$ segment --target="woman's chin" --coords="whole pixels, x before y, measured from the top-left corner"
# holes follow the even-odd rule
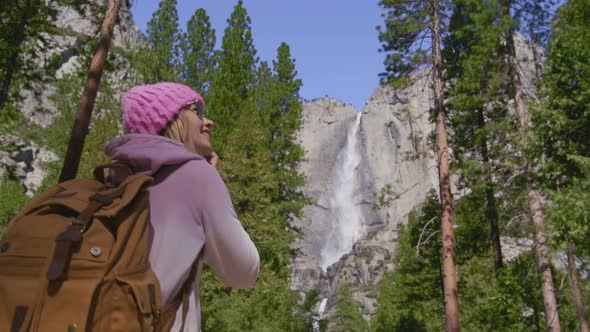
[[[208,147],[204,147],[198,146],[196,147],[198,154],[206,158],[210,158],[213,153],[213,148],[209,146]]]

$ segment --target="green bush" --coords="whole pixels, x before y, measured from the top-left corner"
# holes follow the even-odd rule
[[[7,225],[9,221],[29,199],[29,198],[24,192],[22,185],[17,182],[3,179],[0,182],[0,236],[4,234]]]

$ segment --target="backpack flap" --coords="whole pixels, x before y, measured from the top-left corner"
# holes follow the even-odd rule
[[[104,195],[114,197],[112,204],[105,206],[94,215],[98,217],[114,217],[123,209],[132,203],[142,191],[151,185],[153,181],[153,178],[145,175],[133,175],[130,176],[116,188],[100,193]]]
[[[63,190],[46,201],[41,205],[59,205],[80,213],[86,208],[91,200],[106,196],[111,198],[111,201],[106,202],[99,210],[92,214],[97,217],[115,217],[122,209],[131,204],[140,191],[152,184],[153,178],[143,175],[133,175],[128,178],[116,188],[107,189],[100,182],[92,180],[86,180],[92,183],[91,187],[85,184],[81,187],[78,182],[70,181],[58,184]],[[94,188],[99,190],[88,190]],[[99,195],[96,195],[97,191]]]
[[[108,189],[100,182],[93,180],[74,180],[65,182],[57,185],[62,189],[48,199],[38,205],[35,209],[38,209],[49,206],[60,206],[81,214],[93,199],[100,199],[100,197],[110,197],[111,201],[103,201],[101,208],[92,214],[97,217],[114,217],[124,208],[130,204],[140,191],[150,185],[154,179],[150,177],[142,175],[134,175],[129,177],[116,188]]]

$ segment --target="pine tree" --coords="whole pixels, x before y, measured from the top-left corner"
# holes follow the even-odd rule
[[[179,54],[180,32],[178,26],[177,0],[160,0],[159,7],[153,14],[148,24],[146,34],[147,34],[148,44],[144,49],[138,51],[133,58],[134,66],[140,74],[140,81],[144,83],[155,83],[161,81],[178,81],[180,77],[179,68],[180,55]]]
[[[216,65],[214,54],[215,42],[216,44],[215,30],[211,28],[211,23],[204,9],[197,9],[188,22],[186,32],[183,37],[182,46],[183,61],[182,68],[182,80],[194,89],[206,97],[210,87]]]
[[[559,248],[567,251],[569,272],[575,306],[580,324],[580,331],[590,331],[586,310],[583,303],[582,291],[578,278],[575,262],[576,252],[587,255],[589,251],[587,244],[587,221],[588,217],[586,209],[588,180],[584,173],[585,167],[583,160],[590,157],[590,136],[587,129],[590,124],[590,81],[590,63],[588,59],[590,48],[585,41],[590,37],[590,11],[586,1],[572,0],[561,6],[554,27],[555,31],[549,43],[547,69],[541,83],[543,100],[533,113],[532,118],[535,149],[543,162],[540,168],[545,185],[553,189],[552,200],[556,208],[550,208],[548,217],[549,225],[556,235],[553,243]]]
[[[275,90],[277,83],[272,71],[267,61],[261,61],[260,64],[256,70],[255,75],[254,82],[252,86],[250,97],[259,113],[263,125],[270,130],[271,124],[270,118],[275,108],[274,100]],[[267,143],[270,149],[270,141],[273,139],[271,134]]]
[[[546,70],[541,84],[542,104],[533,110],[532,123],[536,147],[546,161],[540,165],[545,181],[551,188],[555,188],[557,184],[564,186],[568,184],[568,180],[582,175],[580,166],[571,156],[590,157],[590,132],[587,130],[590,126],[590,63],[588,59],[590,55],[590,48],[585,41],[590,35],[588,24],[590,14],[586,1],[576,0],[570,0],[559,11],[555,25],[555,30],[549,44]]]
[[[348,283],[344,282],[340,286],[337,293],[336,304],[333,312],[329,320],[330,320],[329,327],[330,331],[339,332],[362,332],[367,331],[367,325],[362,316],[360,309],[353,299],[351,290]]]
[[[305,201],[303,195],[300,190],[304,183],[305,177],[299,170],[299,166],[304,158],[304,149],[297,143],[296,135],[302,125],[302,106],[299,91],[302,85],[301,80],[297,78],[297,72],[295,68],[295,60],[291,58],[289,46],[283,42],[279,47],[277,53],[277,60],[273,62],[276,85],[274,89],[273,108],[270,115],[270,148],[274,165],[279,178],[279,195],[278,200],[282,205],[282,214],[287,218],[293,215],[298,215],[302,208]]]
[[[219,70],[215,73],[210,90],[210,100],[208,110],[208,117],[219,124],[216,130],[214,145],[221,158],[223,158],[225,146],[227,142],[229,133],[236,127],[236,120],[244,109],[251,106],[249,100],[253,83],[255,70],[258,60],[253,42],[251,27],[251,20],[241,0],[236,5],[230,17],[222,39],[221,49],[218,60]]]
[[[534,226],[534,233],[535,249],[537,260],[537,267],[541,275],[541,286],[544,302],[548,331],[560,331],[559,315],[548,254],[547,237],[545,222],[545,218],[542,207],[542,199],[537,180],[534,176],[535,171],[531,161],[525,161],[523,168],[525,177],[524,183],[527,196],[528,212]],[[506,42],[507,50],[506,54],[512,88],[512,93],[518,118],[520,137],[520,150],[526,152],[529,148],[529,114],[519,66],[516,56],[516,52],[514,35],[518,21],[511,16],[511,10],[515,2],[514,0],[502,0],[504,18],[508,23],[504,33],[504,38]],[[523,0],[520,4],[531,2]]]
[[[463,264],[459,272],[463,275],[461,286],[465,290],[462,294],[463,306],[466,310],[462,312],[462,325],[466,331],[542,331],[544,327],[542,297],[538,285],[540,279],[538,274],[532,273],[535,269],[534,255],[530,253],[523,253],[512,261],[505,264],[503,268],[495,272],[491,267],[491,257],[476,256]]]
[[[451,3],[445,0],[425,0],[413,1],[383,0],[378,3],[387,11],[385,17],[385,30],[379,32],[379,38],[383,45],[383,51],[388,52],[385,63],[387,72],[382,75],[389,81],[398,82],[402,81],[415,69],[426,64],[431,65],[431,69],[434,95],[434,114],[436,126],[436,152],[438,164],[441,202],[441,226],[443,243],[442,248],[445,301],[446,331],[459,331],[459,314],[457,280],[455,257],[455,242],[453,224],[453,214],[446,127],[444,99],[445,79],[443,75],[441,49],[441,35],[445,33],[449,24],[444,19]]]
[[[506,134],[510,132],[510,125],[507,119],[507,70],[502,53],[503,47],[498,37],[502,30],[502,22],[498,20],[500,9],[499,3],[494,0],[460,0],[456,2],[454,14],[451,19],[450,35],[446,40],[445,54],[451,88],[449,92],[450,100],[448,104],[451,133],[451,142],[455,158],[454,165],[458,168],[461,180],[460,185],[473,191],[481,191],[486,213],[486,218],[490,226],[495,270],[503,266],[501,250],[498,203],[495,195],[507,179],[502,175],[509,173],[501,164],[507,157],[505,147],[508,140]]]
[[[580,331],[589,332],[589,327],[587,310],[584,304],[582,286],[581,286],[576,265],[576,253],[583,257],[587,257],[590,253],[590,248],[587,244],[587,240],[590,236],[590,229],[588,226],[588,220],[590,220],[590,208],[587,203],[590,199],[590,172],[587,177],[574,179],[572,182],[565,190],[557,192],[552,192],[550,196],[552,203],[552,207],[548,208],[548,215],[549,229],[553,231],[556,237],[552,241],[556,247],[563,250],[567,253],[568,265],[568,271],[572,288],[572,296],[579,321],[580,327]]]

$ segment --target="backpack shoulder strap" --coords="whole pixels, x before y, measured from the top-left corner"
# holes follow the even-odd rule
[[[201,250],[191,267],[191,270],[187,279],[182,286],[181,290],[177,296],[181,298],[182,302],[183,311],[182,316],[182,323],[180,331],[184,331],[185,324],[186,322],[186,318],[188,314],[190,293],[194,284],[198,270],[198,266],[203,250]]]
[[[115,185],[109,180],[113,180],[109,177],[105,177],[104,172],[105,169],[112,170],[116,170],[123,171],[124,175],[120,177],[121,182],[128,177],[134,174],[131,166],[121,163],[110,163],[106,164],[103,164],[96,167],[93,172],[94,178],[102,183],[110,186]]]
[[[164,322],[160,328],[165,325],[168,329],[172,328],[176,314],[181,305],[183,306],[182,319],[182,323],[180,331],[184,331],[186,323],[186,319],[188,315],[190,294],[197,275],[199,265],[203,252],[202,248],[197,257],[191,266],[190,272],[187,278],[182,285],[179,291],[171,303],[163,305],[161,312],[161,317],[165,317],[171,321]],[[159,331],[161,330],[157,329],[155,330]]]

